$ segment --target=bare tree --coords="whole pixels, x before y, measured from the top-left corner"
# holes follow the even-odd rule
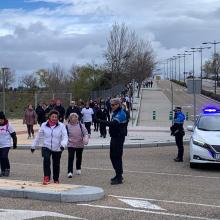
[[[140,40],[137,44],[137,45],[134,52],[134,57],[133,55],[131,61],[129,64],[129,69],[131,76],[131,78],[136,80],[137,81],[139,86],[137,87],[139,88],[138,93],[138,98],[139,96],[140,88],[143,80],[151,76],[156,63],[155,64],[154,58],[153,51],[151,46],[149,42],[145,42],[142,40]]]
[[[107,63],[106,63],[108,71],[112,73],[112,78],[115,79],[115,82],[118,82],[118,80],[124,78],[123,74],[124,75],[128,73],[127,65],[133,54],[134,48],[135,50],[137,40],[135,32],[129,31],[128,26],[127,28],[125,24],[118,25],[120,24],[115,23],[112,28],[109,38],[107,41],[108,42],[108,46],[106,52],[104,53]]]
[[[37,78],[32,74],[27,74],[23,76],[21,80],[21,84],[23,84],[26,88],[33,89],[37,87]]]
[[[10,85],[15,82],[15,73],[14,71],[10,69],[6,69],[4,73],[5,83],[5,88],[9,88]],[[0,80],[1,84],[0,84],[2,88],[2,78],[3,74],[2,73],[2,68],[0,71]]]
[[[54,92],[58,91],[62,91],[65,87],[65,76],[64,69],[58,64],[57,64],[52,67],[53,68],[48,70],[47,87],[48,87],[50,91]]]

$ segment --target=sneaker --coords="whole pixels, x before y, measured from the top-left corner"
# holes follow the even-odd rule
[[[31,137],[32,136],[28,136],[27,139],[30,139]]]
[[[76,170],[76,174],[78,175],[81,175],[81,170]]]
[[[72,178],[73,176],[73,175],[70,171],[68,174],[68,178]]]
[[[43,185],[47,185],[50,184],[50,180],[49,176],[44,176],[43,181]]]
[[[54,180],[54,184],[59,184],[59,180],[55,181]]]
[[[34,133],[32,136],[33,140],[35,137]]]

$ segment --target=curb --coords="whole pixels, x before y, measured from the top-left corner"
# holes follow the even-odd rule
[[[171,146],[176,145],[175,141],[171,141],[167,140],[169,141],[162,141],[146,143],[126,143],[124,144],[124,148],[143,148],[156,147]],[[96,149],[109,149],[110,144],[94,144],[92,145],[88,145],[84,147],[85,150]],[[18,148],[15,150],[30,150],[30,145],[18,145]],[[189,140],[184,140],[183,143],[185,144],[189,144]],[[42,148],[38,148],[35,150],[39,150]]]
[[[50,201],[70,203],[81,202],[88,202],[98,200],[103,198],[105,194],[103,189],[98,187],[78,185],[56,184],[43,185],[39,183],[25,181],[9,180],[1,179],[1,182],[7,183],[7,186],[0,186],[0,195],[3,197],[19,198],[39,200],[46,201]],[[38,184],[38,188],[31,187],[31,185]],[[56,187],[64,188],[63,190],[56,189]]]

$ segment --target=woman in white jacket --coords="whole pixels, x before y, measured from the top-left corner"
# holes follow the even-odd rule
[[[64,124],[60,122],[59,121],[59,114],[60,113],[55,110],[51,110],[49,114],[49,119],[41,125],[39,132],[34,141],[31,148],[31,152],[34,153],[36,146],[39,146],[39,143],[42,138],[43,140],[42,154],[43,160],[43,167],[44,173],[43,184],[46,185],[50,183],[51,173],[50,164],[51,166],[51,155],[52,157],[53,173],[53,177],[54,183],[55,183],[59,184],[60,162],[62,152],[67,145],[68,139],[67,132]]]

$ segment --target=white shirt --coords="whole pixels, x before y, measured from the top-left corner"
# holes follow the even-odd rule
[[[92,108],[88,108],[87,110],[87,108],[83,108],[81,112],[81,113],[83,116],[83,122],[92,122],[92,116],[94,113]]]
[[[16,131],[14,129],[10,124],[11,123],[6,124],[8,125],[0,126],[0,148],[10,147],[12,146],[11,142],[11,138],[12,139],[10,134]]]

